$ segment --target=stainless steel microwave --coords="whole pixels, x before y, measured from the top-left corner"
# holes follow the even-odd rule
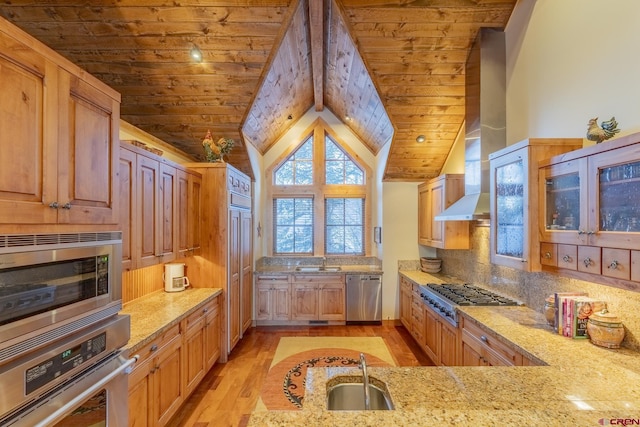
[[[0,365],[6,360],[23,355],[26,349],[33,350],[59,337],[94,324],[117,313],[122,308],[121,277],[122,245],[121,232],[57,234],[15,235],[0,235]]]

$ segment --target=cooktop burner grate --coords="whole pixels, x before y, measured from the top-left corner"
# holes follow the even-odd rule
[[[516,301],[479,287],[467,284],[427,284],[428,288],[434,292],[446,298],[456,305],[465,306],[471,306],[475,305],[484,306],[515,306],[520,304]]]

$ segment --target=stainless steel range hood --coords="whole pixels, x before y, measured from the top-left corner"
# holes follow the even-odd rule
[[[504,32],[483,27],[479,32],[467,60],[465,73],[465,195],[434,218],[439,221],[451,221],[488,219],[490,210],[489,187],[489,154],[506,147],[506,69]]]

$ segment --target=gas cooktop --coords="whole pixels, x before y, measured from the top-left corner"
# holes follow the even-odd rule
[[[426,286],[432,291],[449,300],[455,305],[466,306],[512,306],[521,305],[517,301],[507,298],[485,289],[473,285],[465,284],[427,284]]]

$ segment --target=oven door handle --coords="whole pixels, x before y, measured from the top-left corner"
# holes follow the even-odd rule
[[[64,415],[69,411],[73,410],[79,404],[91,397],[114,378],[124,372],[128,373],[131,372],[130,367],[139,359],[140,355],[134,355],[120,366],[89,388],[79,394],[47,417],[35,425],[38,427],[45,427],[50,425],[60,417]]]

